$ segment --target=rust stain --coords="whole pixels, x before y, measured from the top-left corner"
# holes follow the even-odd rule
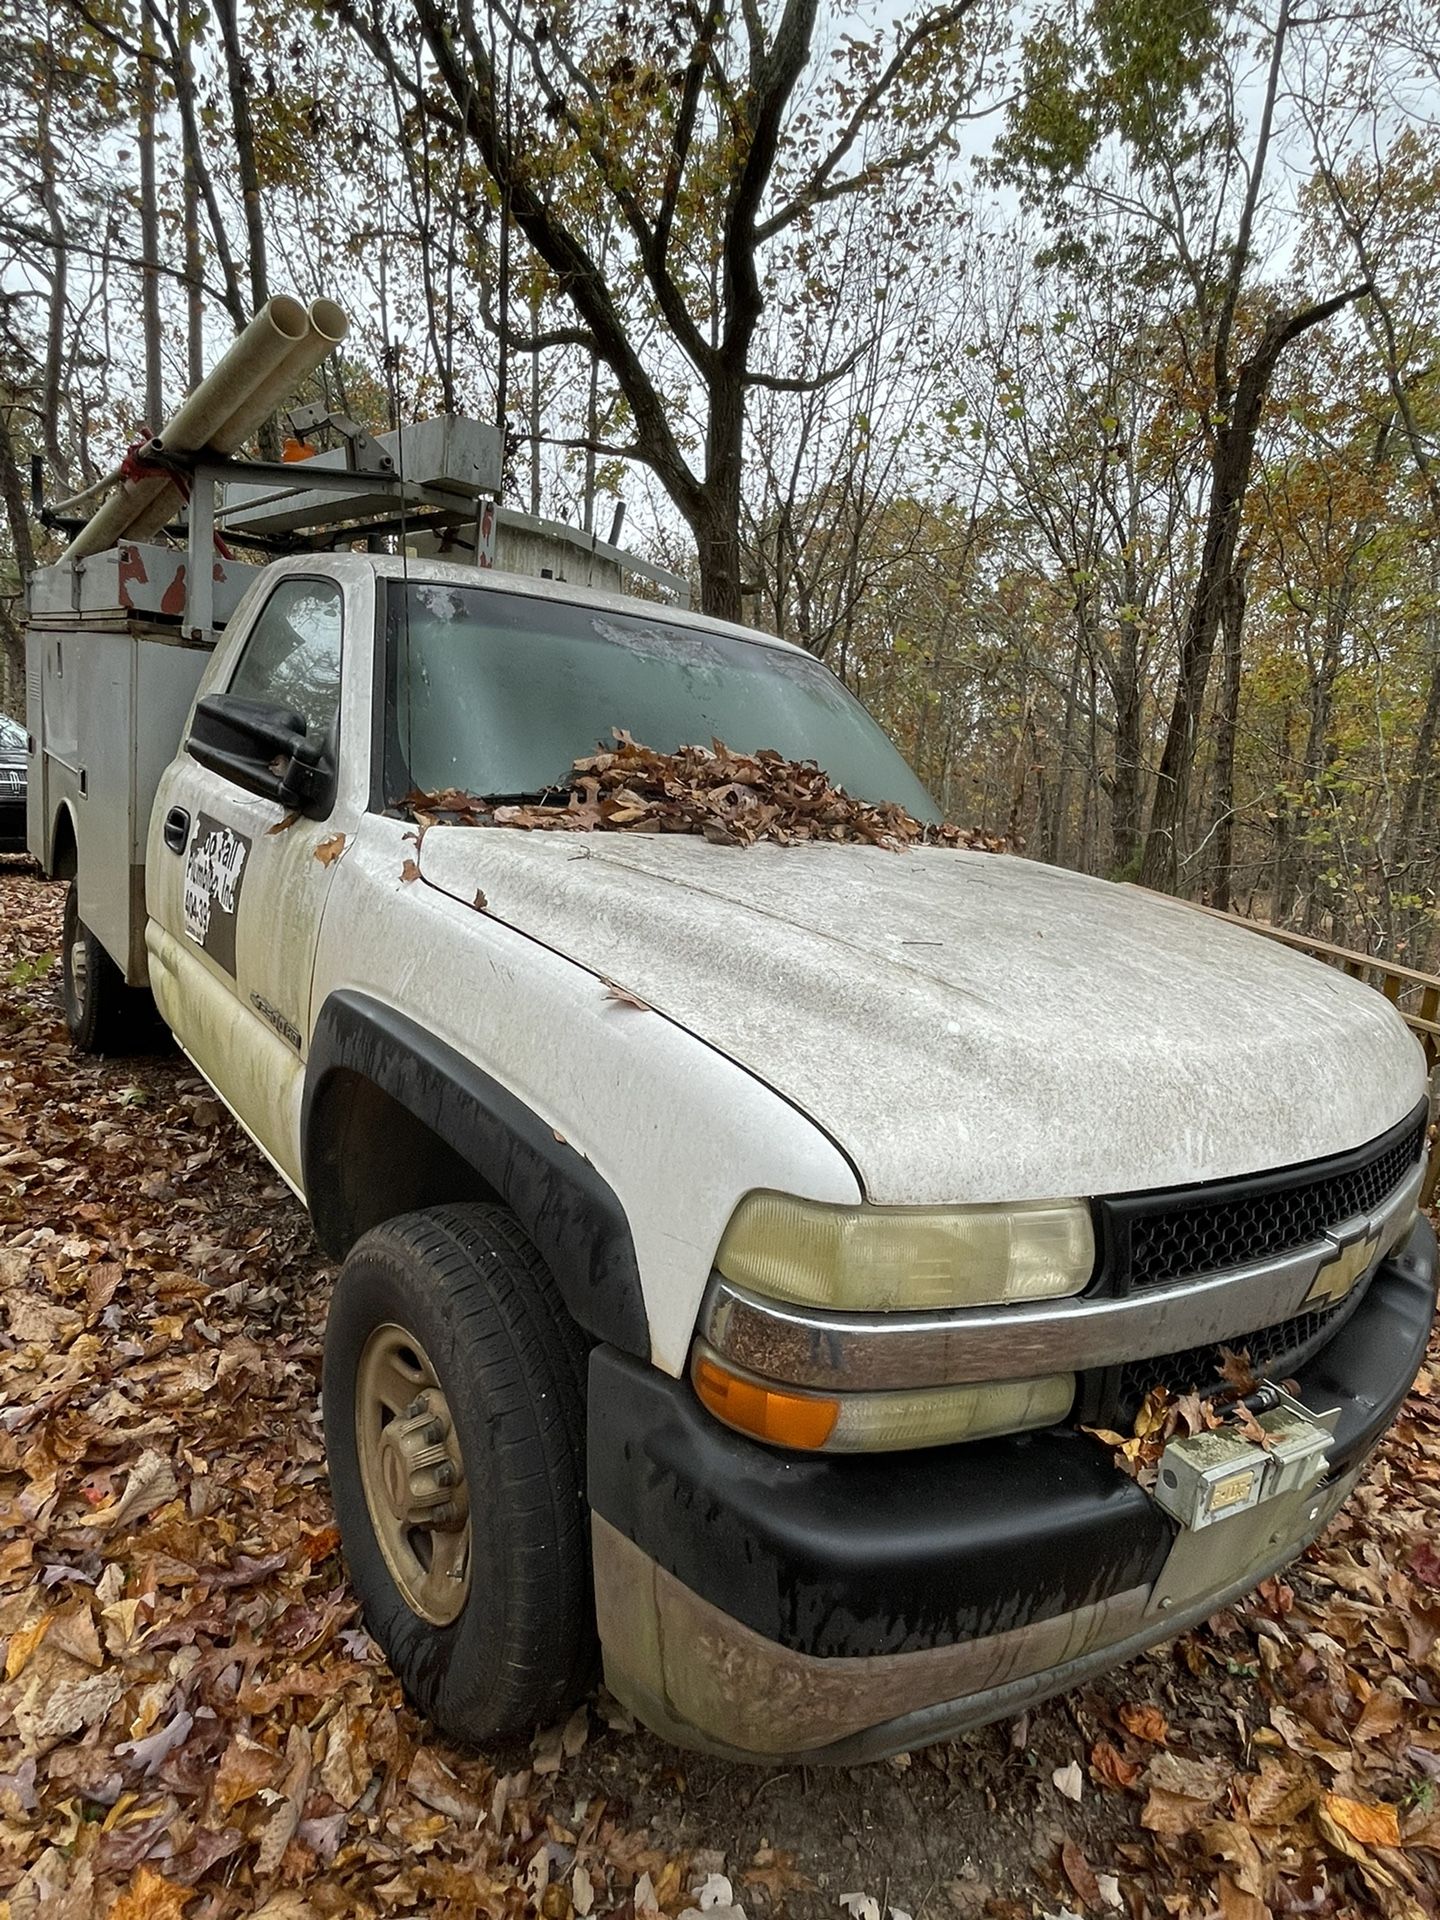
[[[179,617],[183,613],[186,599],[186,565],[182,563],[177,566],[173,577],[163,593],[160,604],[160,610],[163,615]]]
[[[140,550],[136,545],[122,544],[119,551],[118,582],[120,604],[125,605],[131,604],[128,589],[133,585],[147,585],[148,577]]]

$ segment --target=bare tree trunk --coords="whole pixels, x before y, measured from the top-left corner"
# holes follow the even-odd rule
[[[236,0],[211,0],[220,29],[231,98],[232,130],[242,191],[247,243],[251,312],[258,312],[269,298],[268,259],[259,174],[255,151],[254,128],[249,105],[250,76],[240,37]],[[256,431],[262,456],[271,460],[279,459],[280,437],[273,419],[266,419]]]
[[[0,491],[22,588],[34,568],[35,560],[19,463],[5,408],[0,405]],[[4,658],[8,685],[4,691],[12,697],[23,689],[25,676],[24,647],[20,624],[0,607],[0,626],[3,632]]]
[[[1180,856],[1179,838],[1189,805],[1189,790],[1210,668],[1235,555],[1262,414],[1278,360],[1287,345],[1367,292],[1368,286],[1359,286],[1270,322],[1256,350],[1241,366],[1232,398],[1222,385],[1216,401],[1225,416],[1213,441],[1208,508],[1200,567],[1181,646],[1176,688],[1160,763],[1140,876],[1146,885],[1173,889],[1177,882]]]
[[[147,16],[165,39],[168,49],[168,69],[174,86],[180,117],[184,172],[187,186],[205,209],[211,242],[223,282],[226,308],[237,331],[243,327],[247,318],[246,305],[220,205],[204,155],[191,49],[196,38],[198,23],[190,0],[181,0],[177,21],[173,24],[152,2],[147,0]],[[197,348],[199,301],[197,290],[201,267],[197,211],[193,254],[187,225],[187,274],[191,276],[192,385],[198,381]]]
[[[595,525],[597,459],[595,448],[598,436],[598,390],[599,362],[597,356],[591,355],[587,396],[586,430],[587,442],[585,457],[582,524],[585,532],[593,533]]]
[[[1225,670],[1217,729],[1214,782],[1212,801],[1214,872],[1210,904],[1223,912],[1233,910],[1234,824],[1234,768],[1242,674],[1242,645],[1246,598],[1243,560],[1228,580],[1223,610],[1222,633]]]
[[[1064,865],[1067,836],[1070,775],[1073,757],[1072,741],[1077,708],[1083,641],[1078,638],[1073,651],[1070,672],[1066,689],[1063,721],[1052,808],[1047,830],[1045,859],[1055,865]]]
[[[40,197],[47,221],[50,245],[50,295],[46,329],[46,346],[42,378],[41,415],[45,454],[57,487],[70,491],[70,464],[60,439],[61,395],[64,378],[64,337],[68,303],[68,239],[61,216],[55,178],[56,156],[51,137],[48,94],[40,113],[37,144],[40,173]]]
[[[144,421],[151,434],[157,434],[164,425],[158,267],[160,248],[155,159],[156,73],[149,19],[142,15],[141,34],[145,52],[138,64],[137,139],[139,159],[141,256],[141,316],[145,376]]]
[[[199,225],[199,192],[192,170],[187,160],[183,177],[183,205],[187,319],[186,340],[187,390],[194,390],[204,376],[203,321],[204,317],[203,270]]]
[[[220,30],[231,102],[231,118],[246,230],[251,309],[257,312],[269,298],[268,261],[259,176],[255,152],[254,130],[249,103],[251,81],[240,38],[236,0],[212,0],[214,14]]]

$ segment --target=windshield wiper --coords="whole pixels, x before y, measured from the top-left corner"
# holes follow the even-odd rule
[[[570,794],[569,787],[549,786],[537,789],[502,793],[487,793],[481,796],[488,805],[544,805],[549,804],[568,805]]]

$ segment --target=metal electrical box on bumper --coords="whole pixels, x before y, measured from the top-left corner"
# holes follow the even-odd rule
[[[1423,1217],[1375,1272],[1353,1312],[1294,1375],[1303,1408],[1335,1417],[1323,1477],[1311,1488],[1263,1500],[1193,1533],[1114,1467],[1105,1449],[1073,1426],[925,1451],[829,1457],[774,1450],[723,1428],[705,1410],[687,1385],[602,1345],[591,1355],[588,1470],[598,1611],[608,1684],[614,1693],[675,1742],[735,1758],[853,1763],[883,1757],[1013,1713],[1184,1630],[1294,1558],[1331,1519],[1398,1410],[1422,1364],[1436,1306],[1436,1236]]]

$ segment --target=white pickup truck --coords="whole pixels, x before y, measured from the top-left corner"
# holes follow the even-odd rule
[[[415,1704],[448,1734],[473,1742],[563,1713],[598,1671],[645,1722],[680,1742],[765,1761],[872,1759],[1020,1709],[1198,1621],[1300,1552],[1345,1497],[1420,1367],[1435,1304],[1435,1236],[1417,1209],[1429,1113],[1422,1055],[1389,1003],[1338,973],[1170,900],[994,853],[838,844],[723,846],[683,833],[555,833],[415,820],[418,793],[538,802],[619,726],[660,752],[711,739],[818,763],[852,795],[934,819],[930,799],[873,722],[820,663],[777,639],[634,598],[435,560],[344,552],[268,564],[208,655],[159,615],[88,618],[40,595],[30,639],[30,847],[49,873],[71,877],[64,959],[65,1013],[79,1046],[117,1048],[153,1003],[185,1052],[303,1201],[342,1268],[330,1310],[322,1400],[335,1507],[364,1617]],[[1086,1428],[1127,1432],[1146,1393],[1213,1390],[1228,1347],[1252,1367],[1268,1441],[1176,1435],[1146,1488]]]

